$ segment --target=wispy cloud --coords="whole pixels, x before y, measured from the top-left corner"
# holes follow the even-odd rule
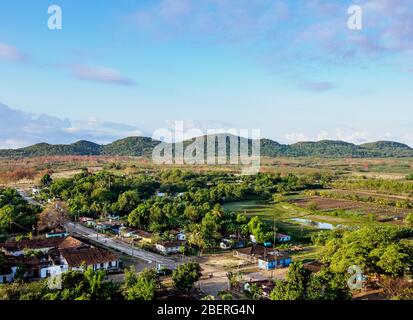
[[[281,0],[268,1],[264,0],[200,0],[196,1],[184,0],[157,0],[150,3],[129,16],[129,20],[138,26],[138,30],[151,33],[158,38],[179,38],[196,41],[212,41],[224,43],[238,43],[266,41],[264,45],[257,46],[251,51],[260,50],[261,55],[278,62],[280,58],[323,60],[336,63],[378,57],[388,54],[413,52],[413,0],[360,0],[356,2],[363,8],[363,31],[354,31],[347,28],[347,9],[353,3],[349,1],[337,1],[311,0],[296,2]]]
[[[162,0],[160,1],[154,1],[147,7],[136,11],[128,16],[128,20],[137,25],[140,30],[144,29],[151,32],[156,36],[160,38],[167,38],[195,36],[203,36],[198,40],[217,41],[228,41],[232,42],[245,41],[249,41],[260,38],[271,33],[271,29],[279,22],[285,20],[289,14],[287,2],[284,0],[265,1],[261,0],[240,0],[236,1],[224,0],[201,0],[197,1],[185,0]]]
[[[0,59],[8,60],[8,61],[24,63],[29,62],[30,60],[29,56],[15,47],[8,44],[2,43],[0,43]]]
[[[45,114],[34,114],[11,108],[5,105],[0,103],[0,149],[7,148],[18,148],[41,142],[54,143],[72,143],[78,140],[89,140],[98,143],[106,143],[129,136],[146,135],[141,129],[135,126],[125,124],[102,121],[98,119],[78,120],[72,121],[66,118],[63,119]]]
[[[123,75],[118,71],[112,68],[108,67],[95,67],[80,65],[75,65],[70,67],[72,73],[77,79],[93,81],[102,83],[113,84],[118,85],[131,86],[135,85],[135,82],[131,79]]]

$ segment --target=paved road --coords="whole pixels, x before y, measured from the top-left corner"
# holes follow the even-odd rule
[[[101,234],[97,238],[97,233],[93,230],[85,227],[77,223],[69,222],[65,224],[67,231],[83,236],[110,248],[115,249],[121,252],[140,259],[146,261],[151,267],[155,267],[159,264],[166,267],[171,269],[175,269],[178,263],[173,260],[169,258],[155,253],[149,252],[139,248],[132,248],[132,246],[122,241],[116,239],[110,238]],[[35,204],[39,204],[28,194],[30,193],[20,188],[16,190],[28,203]]]
[[[30,204],[35,204],[33,205],[39,204],[38,202],[34,200],[35,199],[31,197],[28,191],[24,190],[20,188],[16,189],[19,194]]]
[[[110,238],[104,235],[99,234],[97,238],[97,233],[93,230],[89,228],[83,226],[77,223],[69,222],[64,225],[69,232],[83,236],[110,248],[115,249],[121,252],[137,258],[141,259],[145,261],[153,267],[156,267],[159,263],[163,266],[172,269],[176,268],[178,263],[171,259],[167,257],[150,252],[144,250],[139,248],[132,248],[132,246],[122,241],[116,239]]]

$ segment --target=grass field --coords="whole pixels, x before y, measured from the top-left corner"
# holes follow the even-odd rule
[[[275,223],[278,231],[287,233],[291,235],[296,239],[300,239],[309,235],[313,232],[318,232],[320,229],[314,226],[307,226],[291,220],[294,218],[301,218],[310,216],[311,212],[307,209],[301,208],[289,203],[279,203],[275,204],[259,200],[251,200],[247,201],[244,201],[228,203],[224,205],[224,210],[243,213],[249,216],[258,216],[267,223],[272,226],[275,218]],[[319,217],[316,217],[317,220],[323,220]]]

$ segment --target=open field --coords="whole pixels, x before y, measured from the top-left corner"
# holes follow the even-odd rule
[[[87,168],[91,171],[103,169],[113,172],[123,172],[133,173],[158,171],[162,169],[175,168],[187,169],[197,172],[215,171],[236,173],[240,171],[240,167],[228,165],[208,166],[193,166],[189,165],[177,166],[159,166],[152,164],[150,159],[146,157],[118,156],[50,156],[46,157],[16,158],[0,158],[0,183],[15,182],[25,178],[27,184],[33,183],[38,176],[46,171],[52,172],[57,177],[65,177],[73,175],[81,168]],[[319,172],[346,176],[363,177],[371,177],[398,180],[402,179],[413,171],[413,158],[389,159],[374,158],[370,159],[344,158],[336,159],[305,157],[287,157],[273,158],[261,157],[261,171],[285,174],[292,173],[299,175],[315,174]]]
[[[295,205],[305,208],[313,204],[316,205],[317,210],[324,211],[340,210],[353,211],[364,214],[374,213],[374,214],[382,216],[395,216],[404,215],[410,211],[406,209],[397,208],[389,206],[383,206],[375,205],[370,203],[366,203],[358,201],[354,201],[342,199],[335,199],[319,197],[309,197],[307,198],[299,199],[292,201]]]
[[[311,226],[305,226],[290,219],[297,218],[302,218],[312,214],[309,210],[295,206],[295,205],[287,203],[279,203],[275,204],[257,200],[250,200],[248,201],[244,201],[229,203],[224,205],[225,210],[243,213],[249,216],[257,216],[267,223],[272,226],[275,218],[275,224],[280,232],[285,232],[291,235],[296,239],[305,237],[310,235],[311,233],[320,231],[317,227]]]

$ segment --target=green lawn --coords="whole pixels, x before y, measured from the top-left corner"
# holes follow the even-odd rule
[[[302,238],[310,234],[310,233],[319,231],[319,229],[310,226],[306,226],[290,220],[292,218],[303,217],[308,215],[311,213],[306,209],[300,208],[294,205],[287,203],[278,203],[276,204],[259,200],[247,200],[249,201],[244,201],[228,203],[224,205],[224,210],[243,213],[249,216],[258,216],[262,218],[262,220],[272,226],[275,216],[275,222],[276,226],[280,232],[284,232],[290,234],[293,238],[298,239]]]

